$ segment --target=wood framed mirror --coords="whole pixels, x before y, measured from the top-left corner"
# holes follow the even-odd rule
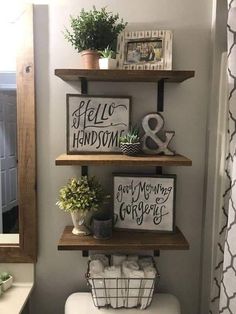
[[[19,234],[18,241],[12,241],[4,234],[0,236],[0,262],[35,262],[37,254],[37,234],[36,211],[36,146],[35,107],[35,91],[34,68],[33,22],[33,6],[29,4],[16,8],[15,16],[11,23],[16,23],[16,27],[17,33],[16,37],[17,41],[16,50],[16,107],[17,124],[16,122],[17,137],[16,156],[17,174],[16,178],[17,184],[17,204],[19,209],[18,213],[19,221]],[[3,132],[0,128],[0,134],[3,138]],[[0,155],[3,156],[3,147]],[[1,190],[2,194],[5,191]]]

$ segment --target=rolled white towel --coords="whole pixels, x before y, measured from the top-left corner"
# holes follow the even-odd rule
[[[128,261],[133,261],[138,262],[139,257],[137,256],[139,255],[128,255],[127,258]]]
[[[106,277],[105,283],[107,291],[107,295],[109,299],[109,302],[113,308],[117,308],[125,306],[124,305],[124,298],[123,300],[124,292],[124,281],[121,277],[121,267],[119,266],[112,266],[110,267],[106,267],[104,271],[105,279]]]
[[[141,257],[138,261],[138,263],[141,269],[143,269],[149,266],[153,266],[153,258],[151,256],[147,256],[145,257]]]
[[[126,272],[127,270],[125,277],[128,279],[124,282],[126,283],[126,288],[125,307],[126,307],[130,308],[138,306],[139,303],[140,305],[141,298],[140,300],[142,290],[141,289],[144,276],[144,272],[141,270],[137,270],[129,269],[129,271],[127,271],[128,269],[127,267]]]
[[[122,270],[123,274],[127,277],[129,277],[130,271],[133,270],[139,270],[139,264],[138,266],[137,262],[133,261],[124,261],[122,264]]]
[[[126,255],[118,254],[113,254],[112,257],[111,264],[114,266],[120,266],[122,263],[124,261],[128,258],[127,257]]]
[[[92,294],[94,302],[96,306],[101,307],[102,307],[109,303],[108,302],[106,295],[105,287],[104,282],[104,276],[105,276],[103,272],[99,273],[90,273],[90,277],[89,281],[92,287]]]
[[[145,309],[151,302],[154,290],[154,286],[156,274],[157,273],[156,269],[152,266],[146,266],[144,269],[144,275],[145,279],[143,280],[142,291],[141,305],[141,309]]]
[[[96,254],[92,255],[89,257],[90,261],[95,260],[99,260],[103,263],[104,267],[109,266],[109,260],[107,256],[103,254]]]
[[[99,273],[97,274],[102,273],[104,272],[104,267],[103,263],[99,260],[91,260],[89,264],[89,270],[90,274]]]

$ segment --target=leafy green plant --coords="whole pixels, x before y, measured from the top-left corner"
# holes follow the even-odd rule
[[[114,58],[115,60],[115,54],[116,54],[113,50],[109,48],[109,45],[108,47],[101,51],[98,51],[102,58]]]
[[[140,141],[139,133],[139,129],[137,127],[133,127],[135,128],[132,128],[128,131],[126,135],[123,136],[119,138],[120,143],[126,143],[130,144],[135,143],[139,143]]]
[[[57,203],[58,207],[66,212],[80,211],[86,214],[88,211],[93,210],[97,211],[109,196],[105,194],[104,190],[100,183],[96,179],[93,175],[93,177],[82,176],[78,179],[72,178],[69,180],[67,185],[63,187],[59,190],[59,199]]]
[[[127,24],[121,19],[119,22],[119,14],[114,15],[106,10],[106,7],[101,8],[101,10],[97,10],[95,6],[93,6],[93,9],[86,12],[83,8],[77,17],[70,16],[71,28],[71,32],[66,28],[64,33],[65,39],[67,39],[78,52],[85,50],[98,50],[102,51],[109,46],[114,50],[116,46],[117,37],[120,32],[124,29]]]
[[[6,272],[2,272],[0,275],[0,279],[2,282],[7,280],[11,277],[10,273]]]

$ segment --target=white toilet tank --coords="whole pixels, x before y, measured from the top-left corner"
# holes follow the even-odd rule
[[[83,292],[78,292],[80,293],[75,293],[70,295],[67,300],[65,306],[65,314],[138,314],[139,310],[141,314],[181,314],[180,308],[180,304],[177,298],[170,294],[157,294],[153,295],[153,299],[151,304],[148,308],[143,311],[136,308],[130,309],[118,309],[120,310],[109,308],[102,308],[98,309],[98,308],[94,306],[91,294]]]

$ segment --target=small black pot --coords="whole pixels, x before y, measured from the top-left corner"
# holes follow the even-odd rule
[[[93,237],[96,239],[110,239],[112,236],[112,231],[113,223],[112,218],[95,217],[94,216],[92,225],[93,233]]]
[[[123,154],[131,156],[138,154],[141,150],[141,144],[140,142],[138,143],[120,143],[120,148]]]

